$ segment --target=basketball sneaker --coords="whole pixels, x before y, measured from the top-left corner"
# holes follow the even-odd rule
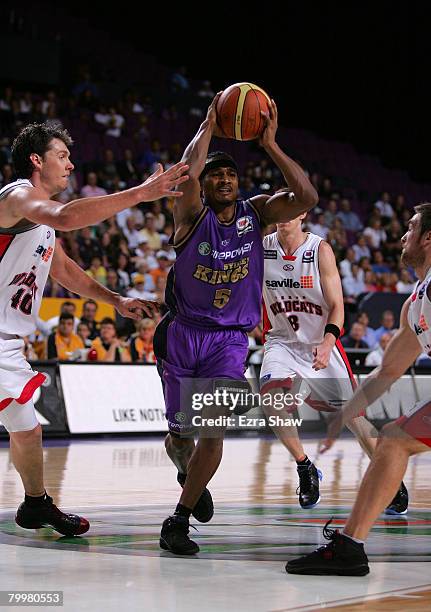
[[[51,497],[47,495],[41,504],[33,507],[24,501],[20,505],[16,513],[15,522],[21,527],[28,529],[37,529],[48,526],[65,536],[76,536],[87,532],[90,526],[89,521],[84,518],[74,514],[64,513],[54,505]]]
[[[289,561],[286,565],[286,572],[292,574],[329,575],[356,576],[364,576],[369,573],[368,559],[365,553],[363,544],[354,541],[339,532],[338,530],[330,529],[328,527],[332,520],[331,518],[326,524],[323,530],[324,538],[331,541],[308,555]]]
[[[403,515],[407,513],[408,507],[409,498],[407,488],[402,481],[400,487],[392,501],[385,510],[384,513],[387,515]]]
[[[322,472],[316,468],[314,464],[310,462],[309,465],[303,466],[298,465],[297,470],[299,477],[299,485],[295,493],[299,496],[299,502],[302,508],[307,509],[315,507],[320,502],[319,482],[322,478]]]
[[[212,498],[211,494],[207,488],[205,488],[193,509],[192,514],[199,522],[204,523],[209,522],[214,514],[214,507]],[[178,472],[177,477],[177,481],[183,488],[184,486],[187,475],[182,473]]]
[[[200,550],[198,545],[188,537],[190,526],[188,518],[178,515],[174,515],[167,518],[163,523],[161,531],[159,543],[161,548],[169,551],[175,554],[182,555],[191,555],[196,554]]]

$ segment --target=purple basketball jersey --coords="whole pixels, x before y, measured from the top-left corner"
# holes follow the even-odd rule
[[[256,210],[248,201],[237,200],[234,218],[229,224],[221,223],[212,209],[205,207],[191,232],[177,247],[177,259],[169,274],[166,295],[166,301],[170,309],[177,319],[187,325],[211,329],[224,328],[233,328],[250,331],[259,323],[261,315],[261,303],[263,276],[263,252],[261,228]]]

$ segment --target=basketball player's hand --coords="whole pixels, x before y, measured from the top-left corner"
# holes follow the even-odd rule
[[[218,100],[223,92],[219,91],[215,96],[208,108],[206,120],[209,122],[212,131],[212,135],[218,137],[222,137],[226,138],[226,137],[220,128],[217,123],[217,115],[216,108]]]
[[[163,172],[163,166],[159,163],[156,171],[142,184],[138,188],[140,201],[153,201],[165,197],[181,197],[184,193],[180,191],[171,191],[176,186],[178,186],[188,180],[188,175],[184,173],[188,170],[189,166],[181,162],[179,162]]]
[[[275,136],[277,131],[278,125],[278,112],[277,107],[275,102],[272,98],[269,105],[269,113],[264,112],[266,111],[261,111],[262,116],[264,117],[265,123],[265,127],[262,135],[259,140],[259,144],[264,148],[269,147],[275,144]]]
[[[124,317],[136,320],[140,320],[145,316],[152,318],[159,310],[159,303],[152,301],[144,300],[136,298],[128,298],[120,296],[117,303],[114,305],[119,314]]]
[[[326,438],[322,442],[319,448],[319,453],[324,453],[330,449],[333,445],[340,434],[344,426],[343,413],[342,409],[334,414],[330,416],[328,421]]]
[[[332,346],[324,342],[313,348],[313,355],[314,357],[312,366],[314,370],[319,371],[317,370],[325,369],[328,365],[332,349]]]

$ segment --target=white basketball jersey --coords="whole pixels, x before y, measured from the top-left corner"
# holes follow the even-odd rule
[[[306,344],[316,344],[322,342],[324,337],[324,329],[327,322],[329,309],[324,298],[321,286],[318,259],[319,246],[322,239],[314,234],[308,233],[305,242],[290,256],[285,255],[276,232],[265,237],[263,241],[264,247],[264,279],[263,288],[264,310],[264,328],[268,338],[281,337],[284,342],[300,342]]]
[[[18,228],[0,228],[0,332],[22,336],[30,335],[36,328],[36,318],[38,314],[43,293],[49,272],[55,245],[55,231],[47,226],[30,223]],[[0,190],[0,206],[4,205],[3,199],[19,186],[33,187],[29,180],[19,180],[6,186]]]
[[[415,333],[422,347],[424,352],[431,356],[431,303],[427,293],[427,289],[431,282],[431,268],[422,282],[418,282],[412,295],[408,311],[408,322],[410,326]]]

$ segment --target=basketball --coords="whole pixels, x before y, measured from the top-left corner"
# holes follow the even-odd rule
[[[269,113],[269,107],[270,99],[266,92],[261,88],[251,83],[243,82],[234,84],[225,89],[218,100],[216,109],[217,113],[217,122],[226,137],[242,141],[248,141],[258,138],[262,133],[265,125],[265,121],[261,114],[261,110]]]

